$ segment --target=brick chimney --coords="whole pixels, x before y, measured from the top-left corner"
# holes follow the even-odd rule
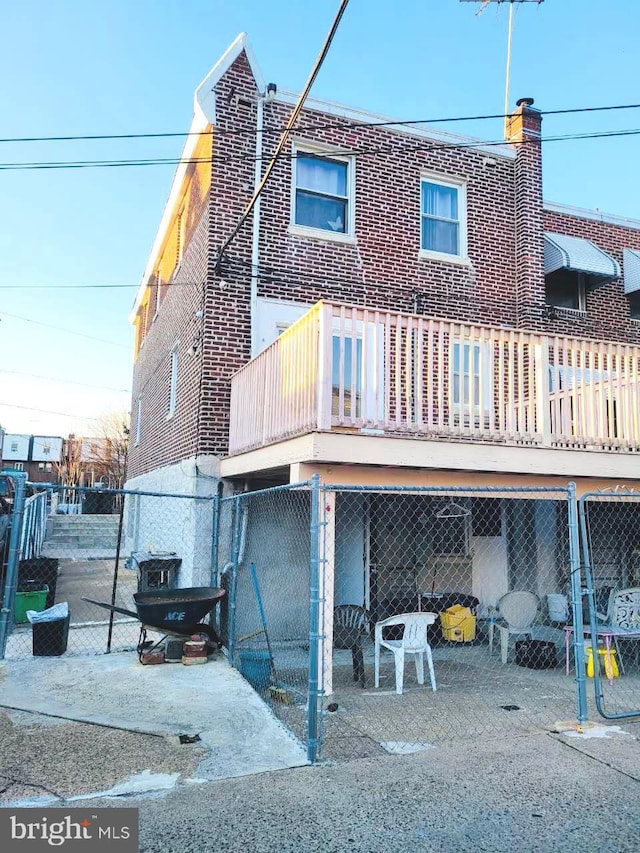
[[[516,111],[507,119],[506,126],[507,141],[516,146],[515,181],[515,210],[516,234],[515,278],[518,327],[526,328],[539,327],[544,303],[544,261],[541,136],[542,113],[533,107],[533,98],[518,99]]]

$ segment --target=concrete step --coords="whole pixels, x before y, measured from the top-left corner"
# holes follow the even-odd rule
[[[78,537],[70,539],[45,539],[46,544],[59,548],[78,549],[100,547],[110,547],[115,548],[117,544],[117,538],[97,537],[92,537],[82,538]]]
[[[119,521],[119,516],[106,515],[86,516],[81,515],[77,516],[50,516],[49,523],[57,527],[73,528],[81,526],[117,526]]]

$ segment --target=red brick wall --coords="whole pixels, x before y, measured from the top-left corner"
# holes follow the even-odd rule
[[[592,338],[640,343],[640,322],[630,319],[629,300],[624,294],[622,278],[587,292],[585,316],[561,316],[556,320],[547,320],[549,330],[563,334],[572,334]],[[544,210],[544,230],[592,240],[600,248],[616,259],[622,268],[622,248],[640,249],[640,230],[553,211]]]
[[[202,347],[193,355],[188,352],[194,341],[201,342],[203,320],[195,315],[202,307],[207,265],[208,210],[204,209],[184,250],[182,261],[171,283],[163,287],[163,298],[157,317],[153,318],[156,303],[152,301],[149,313],[149,327],[135,363],[132,394],[131,439],[127,477],[131,478],[155,468],[174,463],[193,455],[196,450],[196,443]],[[168,418],[171,360],[171,351],[178,342],[178,368],[177,409],[172,417]],[[136,445],[137,399],[142,396],[141,441]]]

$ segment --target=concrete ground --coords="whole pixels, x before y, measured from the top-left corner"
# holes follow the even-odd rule
[[[427,672],[422,686],[417,683],[415,667],[410,659],[405,668],[404,691],[401,696],[395,693],[395,670],[392,655],[382,656],[380,688],[374,688],[373,646],[366,647],[364,656],[366,683],[364,690],[353,679],[352,657],[349,650],[333,651],[333,690],[325,705],[333,710],[326,715],[324,756],[336,760],[371,757],[390,751],[395,752],[429,747],[458,740],[494,739],[512,732],[515,736],[552,728],[557,720],[576,719],[576,683],[573,668],[568,676],[564,667],[564,637],[558,651],[558,665],[555,669],[536,670],[516,665],[512,659],[504,666],[497,651],[490,657],[487,645],[440,645],[432,650],[438,692],[432,692]],[[619,713],[640,709],[640,673],[629,658],[625,672],[610,685],[603,683],[606,707]],[[277,669],[285,682],[302,684],[307,653],[290,650],[276,653]],[[301,736],[305,725],[305,708],[299,705],[285,706],[274,704],[273,710],[290,729]],[[598,719],[592,680],[588,679],[586,686],[590,719]]]
[[[67,796],[105,789],[90,787],[99,780],[90,769],[95,763],[110,770],[112,761],[103,757],[115,753],[118,761],[105,783],[126,782],[133,772],[143,771],[181,774],[200,781],[275,770],[306,763],[306,750],[276,719],[245,680],[220,655],[201,666],[166,665],[140,666],[135,654],[125,653],[99,657],[41,658],[7,663],[0,668],[0,709],[8,713],[0,755],[0,775],[13,780],[15,763],[24,750],[24,737],[33,744],[31,751],[42,755],[49,740],[61,742],[49,762],[31,782]],[[198,761],[194,768],[184,756],[185,749],[174,750],[181,734],[197,739]],[[75,765],[78,760],[86,766],[86,777],[76,773]],[[59,722],[55,728],[43,727],[41,720]],[[79,759],[74,741],[87,750]],[[15,720],[10,716],[13,711],[27,712]],[[130,744],[133,752],[125,759]],[[15,795],[9,791],[4,800]]]
[[[527,853],[635,853],[640,826],[640,746],[637,726],[625,725],[611,737],[580,739],[542,733],[493,741],[460,742],[413,755],[381,756],[338,764],[301,768],[196,785],[181,785],[156,796],[93,799],[93,806],[136,806],[140,809],[141,853],[278,853],[337,852],[380,853],[415,851],[434,853],[503,853],[509,851]]]

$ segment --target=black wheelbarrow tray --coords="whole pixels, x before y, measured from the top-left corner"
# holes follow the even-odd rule
[[[146,641],[146,629],[160,632],[163,636],[160,641],[169,635],[187,638],[195,634],[206,635],[210,647],[219,648],[219,638],[211,626],[201,621],[211,612],[217,603],[225,594],[225,589],[212,587],[193,587],[170,590],[165,589],[135,593],[133,596],[137,612],[110,604],[86,598],[82,600],[116,613],[122,614],[138,620],[142,623],[140,638],[138,646],[138,654],[149,650],[149,645]],[[151,644],[151,648],[158,644]]]

